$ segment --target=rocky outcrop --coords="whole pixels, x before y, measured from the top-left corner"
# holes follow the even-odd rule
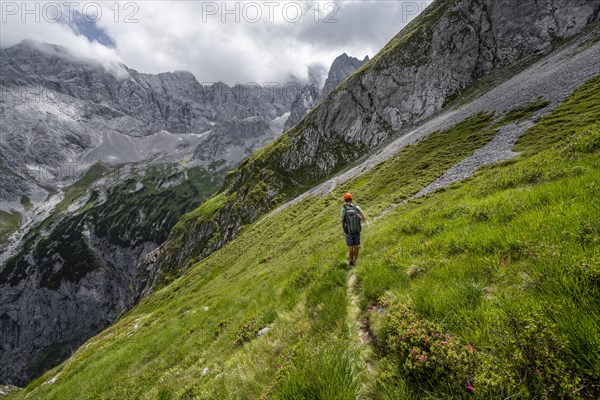
[[[404,29],[358,72],[351,76],[306,117],[302,127],[288,135],[290,146],[254,162],[264,163],[304,183],[314,182],[327,176],[399,133],[405,128],[436,113],[478,79],[525,58],[549,50],[556,41],[576,34],[598,18],[600,3],[580,0],[515,1],[437,0]],[[235,186],[241,185],[250,177],[249,171],[239,169]]]
[[[41,270],[34,269],[28,272],[27,278],[14,286],[5,284],[1,285],[0,304],[0,338],[0,372],[3,380],[12,382],[21,386],[71,355],[83,341],[110,325],[126,306],[129,298],[128,288],[132,271],[122,265],[110,263],[102,263],[97,267],[79,277],[73,275],[69,278],[65,277],[59,281],[44,281],[49,277]],[[130,250],[128,255],[132,257],[140,256],[135,250]]]
[[[226,166],[230,168],[236,165],[242,160],[250,155],[256,150],[271,142],[276,137],[280,135],[284,128],[284,124],[288,118],[287,113],[282,116],[270,121],[266,121],[258,117],[251,117],[237,121],[225,121],[221,124],[215,127],[207,137],[196,147],[193,157],[203,166],[210,169],[216,166],[220,168]]]
[[[297,123],[312,109],[317,105],[321,98],[318,88],[313,83],[308,85],[305,85],[294,101],[291,106],[290,115],[285,124],[284,131],[289,129]]]
[[[258,154],[246,160],[228,177],[219,197],[223,202],[207,216],[200,212],[183,219],[172,232],[155,267],[168,275],[172,270],[182,271],[194,260],[206,256],[235,236],[243,224],[252,222],[278,204],[293,197],[359,159],[387,141],[402,134],[408,127],[431,116],[460,95],[477,80],[497,71],[512,72],[504,68],[551,50],[556,41],[575,35],[599,18],[600,3],[583,0],[545,0],[531,1],[503,0],[437,0],[398,34],[372,59],[333,91],[297,125]],[[236,208],[235,204],[244,204],[244,213]]]
[[[330,69],[326,80],[321,92],[321,97],[324,98],[349,76],[357,69],[370,59],[367,55],[362,61],[356,58],[348,56],[345,52],[334,60]]]

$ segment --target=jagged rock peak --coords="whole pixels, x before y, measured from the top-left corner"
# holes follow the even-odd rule
[[[329,73],[320,96],[324,97],[328,94],[340,83],[347,77],[366,62],[369,60],[368,54],[362,61],[354,57],[348,56],[345,52],[334,60],[329,71]]]

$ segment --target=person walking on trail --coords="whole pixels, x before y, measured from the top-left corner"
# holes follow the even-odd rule
[[[342,224],[344,232],[346,236],[346,243],[349,248],[349,257],[348,264],[352,266],[356,265],[356,261],[359,253],[360,245],[360,234],[362,227],[361,223],[367,221],[364,213],[359,206],[353,203],[353,199],[351,193],[346,193],[344,196],[344,204],[340,212],[340,221]]]

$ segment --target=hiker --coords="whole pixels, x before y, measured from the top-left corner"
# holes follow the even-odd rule
[[[362,227],[361,222],[365,222],[366,218],[364,213],[359,206],[352,203],[352,196],[349,192],[344,195],[344,204],[340,212],[340,218],[346,238],[346,243],[349,248],[349,257],[348,264],[352,266],[356,265],[356,261],[359,253],[360,243],[360,232]]]

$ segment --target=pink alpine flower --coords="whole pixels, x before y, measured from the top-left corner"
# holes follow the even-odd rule
[[[474,392],[475,390],[475,389],[470,381],[467,378],[467,390],[470,392]]]
[[[468,344],[464,347],[468,350],[472,352],[476,352],[477,350],[470,344]]]

